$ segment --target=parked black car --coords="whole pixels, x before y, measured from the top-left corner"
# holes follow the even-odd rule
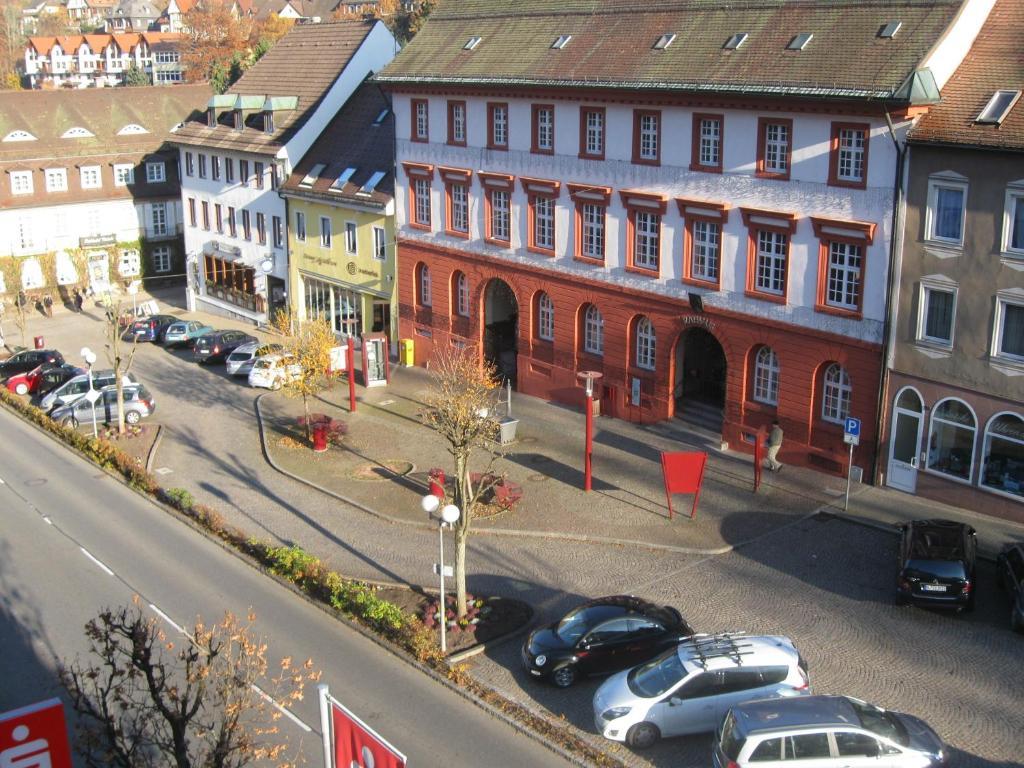
[[[200,363],[224,362],[228,354],[242,344],[258,341],[255,337],[242,331],[224,330],[207,334],[198,338],[193,345],[193,357]]]
[[[937,519],[914,521],[900,526],[901,536],[899,555],[900,570],[897,581],[896,603],[902,605],[910,603],[970,611],[974,609],[976,591],[975,570],[977,549],[976,532],[971,526],[957,522]]]
[[[694,631],[677,610],[668,606],[662,607],[632,596],[610,596],[596,599],[583,604],[549,626],[532,631],[522,648],[522,663],[531,676],[546,679],[561,689],[571,686],[581,674],[589,675],[610,673],[643,663],[692,635]]]
[[[64,363],[64,358],[57,350],[36,349],[18,351],[9,358],[0,362],[0,381],[13,375],[30,371],[41,365],[58,365]]]
[[[1013,630],[1024,633],[1024,543],[1015,543],[1007,545],[997,558],[998,575],[1000,584],[1009,594],[1011,598],[1011,609],[1010,622]]]
[[[130,341],[162,343],[164,333],[168,327],[179,320],[176,316],[159,314],[143,319],[137,320],[130,324],[122,335],[123,340]]]

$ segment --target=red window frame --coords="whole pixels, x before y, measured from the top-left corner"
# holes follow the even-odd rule
[[[561,183],[557,181],[525,177],[521,177],[520,180],[523,191],[527,195],[528,225],[527,251],[550,257],[555,256],[555,246],[557,234],[557,207],[555,203],[560,193]],[[537,245],[535,237],[536,212],[535,208],[537,197],[552,200],[552,248],[547,248]]]
[[[694,113],[692,126],[690,170],[711,173],[722,173],[724,157],[724,129],[725,125],[724,114],[702,113]],[[718,159],[717,165],[701,164],[700,159],[701,122],[705,120],[717,120],[719,124]]]
[[[402,164],[408,179],[408,194],[407,225],[412,228],[427,231],[431,231],[433,218],[431,214],[431,224],[421,224],[416,219],[416,187],[415,183],[416,179],[432,181],[434,174],[434,166],[430,164],[403,162]]]
[[[660,165],[662,142],[662,115],[660,110],[636,109],[633,112],[633,131],[632,162],[636,164],[656,166]],[[656,156],[652,158],[645,158],[641,156],[641,122],[644,117],[655,117],[657,122],[656,140]]]
[[[468,114],[465,100],[449,100],[447,103],[447,144],[454,146],[467,146],[468,122]],[[456,107],[461,107],[463,118],[463,136],[461,140],[456,139],[454,133],[454,114]]]
[[[484,240],[490,244],[505,248],[511,248],[513,239],[512,216],[512,198],[514,190],[514,175],[497,173],[478,171],[478,177],[484,189],[484,215],[485,219]],[[492,195],[493,191],[504,191],[508,193],[509,201],[509,240],[496,239],[492,234]]]
[[[533,104],[531,107],[531,152],[535,154],[545,154],[550,155],[554,154],[555,128],[555,109],[554,104]],[[539,131],[539,114],[541,110],[550,110],[552,119],[551,126],[551,146],[548,148],[541,148],[538,143]]]
[[[508,102],[487,102],[487,109],[488,128],[487,145],[488,149],[503,151],[507,151],[509,147],[510,135],[510,116]],[[505,142],[502,144],[497,144],[495,140],[495,116],[499,108],[504,109],[505,119]]]
[[[867,177],[869,164],[870,124],[864,123],[832,122],[831,129],[829,167],[829,175],[828,184],[832,186],[859,189],[866,188]],[[864,134],[863,171],[861,181],[846,180],[838,178],[839,164],[839,146],[840,134],[841,130],[861,130]]]
[[[604,212],[603,242],[604,246],[603,253],[607,255],[607,209],[610,203],[612,189],[610,187],[576,183],[569,182],[567,186],[570,196],[574,203],[574,233],[573,256],[574,260],[593,265],[604,265],[606,258],[596,259],[583,254],[583,205],[594,205],[601,208]]]
[[[448,167],[439,167],[438,171],[445,188],[445,213],[444,222],[446,234],[468,240],[470,236],[471,223],[469,215],[469,192],[472,180],[472,171],[468,169],[463,169]],[[452,228],[452,187],[456,185],[464,185],[466,189],[467,201],[467,228],[465,232]]]
[[[607,149],[607,143],[608,139],[606,107],[584,106],[580,106],[580,118],[579,159],[604,160]],[[587,149],[587,115],[598,112],[602,118],[602,136],[601,149],[600,153],[590,153]]]
[[[870,222],[830,219],[819,217],[810,217],[815,235],[819,242],[818,271],[815,310],[820,313],[857,319],[862,319],[866,284],[868,249],[873,242],[877,224]],[[827,298],[831,250],[830,245],[834,242],[859,246],[861,250],[860,284],[857,309],[850,309],[828,305]]]
[[[431,310],[433,305],[432,297],[434,283],[430,265],[422,261],[417,263],[414,269],[414,278],[415,282],[414,289],[415,303],[417,307],[427,310]],[[430,282],[430,295],[426,297],[428,301],[424,302],[423,281],[423,269],[427,270]]]
[[[726,203],[684,198],[676,198],[676,202],[684,223],[683,266],[681,282],[714,290],[720,290],[722,273],[723,257],[722,245],[725,225],[728,221],[730,206]],[[693,230],[695,222],[704,222],[717,224],[719,228],[718,241],[718,264],[717,279],[713,281],[693,276],[693,247],[694,239]]]
[[[779,180],[790,180],[792,167],[793,133],[793,120],[786,118],[778,118],[760,117],[758,121],[758,139],[755,175],[760,178]],[[781,125],[786,127],[787,131],[786,162],[785,172],[766,170],[765,162],[768,125]]]
[[[411,120],[410,131],[410,140],[416,142],[429,142],[429,100],[420,98],[412,98],[410,101],[410,116]],[[421,105],[425,108],[425,133],[421,136],[418,131],[418,112]]]
[[[796,214],[752,208],[740,208],[744,223],[748,231],[748,251],[747,256],[745,290],[746,295],[762,300],[786,305],[788,299],[788,278],[791,264],[792,240],[796,230],[798,218]],[[757,288],[757,267],[758,239],[756,234],[760,231],[767,231],[787,236],[782,295],[765,292]]]
[[[627,210],[626,247],[626,258],[625,267],[627,271],[659,279],[664,262],[664,220],[667,207],[667,197],[659,194],[630,190],[622,190],[620,196],[623,205]],[[659,215],[658,238],[657,269],[636,265],[635,260],[636,230],[637,213],[650,213]]]

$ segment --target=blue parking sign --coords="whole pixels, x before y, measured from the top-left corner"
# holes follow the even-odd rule
[[[855,436],[860,436],[861,424],[860,419],[850,417],[845,420],[844,431],[846,435]]]

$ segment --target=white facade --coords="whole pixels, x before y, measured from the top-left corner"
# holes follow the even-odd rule
[[[855,115],[641,104],[606,103],[574,92],[574,100],[451,97],[466,104],[466,147],[448,145],[448,98],[394,94],[397,141],[396,219],[403,238],[485,253],[493,257],[684,300],[688,293],[702,294],[704,305],[881,344],[883,332],[897,152],[884,119]],[[863,247],[859,311],[854,316],[819,311],[819,254],[821,242],[810,217],[874,226],[873,242]],[[748,229],[740,208],[754,208],[797,217],[789,243],[785,301],[767,301],[748,292]],[[722,226],[720,283],[717,291],[682,282],[685,222],[675,198],[728,205],[728,221]],[[661,221],[660,268],[657,278],[627,270],[627,210],[620,194],[624,189],[665,196],[668,205]],[[576,206],[569,194],[568,184],[611,188],[606,217],[604,265],[584,263],[574,258]],[[834,123],[865,124],[869,126],[866,182],[862,188],[829,184]],[[528,199],[521,178],[542,179],[562,184],[556,199],[554,256],[528,253]],[[484,242],[486,208],[479,171],[514,175],[511,202],[511,241],[508,248]],[[792,121],[789,180],[762,179],[756,175],[760,118]],[[469,187],[470,240],[445,234],[445,186],[440,169],[445,167],[473,171]],[[723,118],[721,173],[690,170],[695,113],[715,113]],[[430,231],[409,226],[411,177],[402,168],[404,162],[433,165]],[[634,164],[634,110],[660,110],[660,165]],[[591,105],[605,110],[604,160],[580,159],[581,110]],[[531,152],[533,104],[554,104],[554,154]],[[508,151],[489,149],[488,102],[508,104]],[[428,143],[412,140],[412,98],[428,101]],[[896,138],[901,140],[910,122],[896,122]]]
[[[133,65],[150,75],[154,83],[181,81],[183,71],[178,50],[170,48],[175,39],[162,38],[156,41],[164,44],[161,52],[154,53],[148,42],[137,35],[106,35],[107,43],[96,52],[82,36],[63,38],[73,43],[67,50],[57,41],[48,50],[38,51],[32,38],[25,50],[25,73],[32,87],[39,87],[44,83],[57,86],[90,87],[116,86],[123,83],[125,74]],[[169,72],[176,73],[176,77],[166,77]]]

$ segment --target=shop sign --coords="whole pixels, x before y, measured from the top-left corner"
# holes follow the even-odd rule
[[[113,245],[117,242],[115,234],[102,235],[83,237],[79,238],[81,248],[99,247]]]

